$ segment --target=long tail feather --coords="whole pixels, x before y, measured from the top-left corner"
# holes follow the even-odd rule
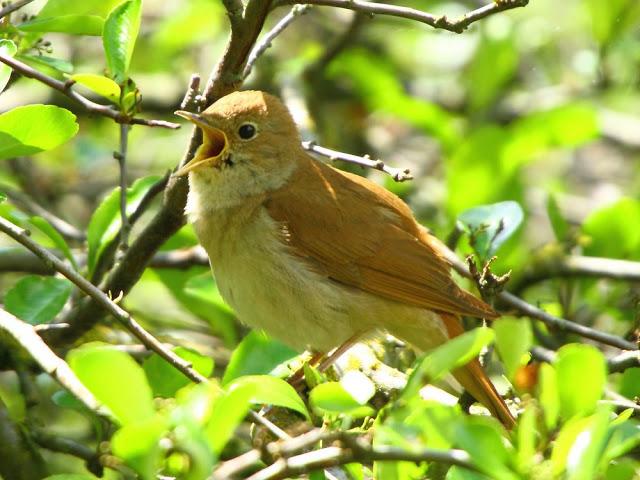
[[[510,430],[515,424],[515,420],[504,401],[500,396],[492,383],[476,358],[464,366],[457,369],[453,372],[454,376],[473,397],[480,402],[497,418]],[[457,316],[442,312],[441,317],[447,328],[450,338],[460,335],[464,330]]]

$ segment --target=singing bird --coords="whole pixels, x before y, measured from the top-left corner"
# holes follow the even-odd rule
[[[459,317],[465,315],[487,318],[498,316],[491,307],[456,285],[450,275],[450,267],[440,251],[439,243],[415,220],[408,206],[393,194],[365,178],[333,168],[309,156],[301,146],[300,135],[290,113],[278,98],[260,91],[240,91],[224,96],[200,114],[183,111],[175,112],[201,128],[204,138],[193,159],[173,175],[189,175],[189,190],[186,212],[209,259],[222,297],[234,309],[239,319],[300,351],[307,349],[325,353],[380,331],[386,331],[414,346],[419,351],[426,351],[463,332]],[[453,372],[457,380],[507,426],[513,426],[513,417],[476,359]]]

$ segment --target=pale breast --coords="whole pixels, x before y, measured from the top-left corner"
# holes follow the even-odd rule
[[[225,300],[235,311],[239,319],[250,326],[264,330],[272,336],[300,351],[309,348],[321,351],[328,351],[350,338],[363,325],[349,313],[354,302],[348,290],[314,271],[301,258],[294,256],[285,243],[281,225],[272,220],[261,206],[251,215],[242,214],[231,215],[221,210],[218,215],[208,215],[205,221],[201,219],[195,224],[198,235],[211,260],[212,268],[221,294]]]

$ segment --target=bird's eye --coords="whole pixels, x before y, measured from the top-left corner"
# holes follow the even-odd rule
[[[239,135],[241,139],[248,140],[252,139],[256,134],[257,130],[255,125],[250,123],[244,123],[239,127],[238,131],[238,135]]]

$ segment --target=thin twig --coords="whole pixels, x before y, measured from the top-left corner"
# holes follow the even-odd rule
[[[106,409],[97,401],[93,395],[80,381],[64,360],[57,357],[41,338],[33,327],[17,318],[4,310],[0,309],[0,329],[8,333],[19,344],[23,347],[43,370],[50,375],[84,404],[89,409],[103,415],[109,415]]]
[[[128,239],[131,228],[127,215],[127,166],[126,162],[128,145],[128,138],[130,125],[124,124],[120,124],[120,134],[119,151],[114,152],[114,158],[118,161],[120,176],[119,175],[120,195],[120,209],[121,223],[119,239],[119,248],[123,251],[128,248]]]
[[[11,3],[2,9],[0,11],[0,19],[1,19],[13,12],[32,2],[33,0],[20,0],[13,3]]]
[[[608,360],[608,368],[610,373],[614,373],[621,372],[629,368],[640,367],[640,352],[636,350],[629,351],[623,352],[618,355],[613,357]]]
[[[274,39],[279,35],[299,16],[307,12],[312,7],[309,5],[294,5],[288,13],[258,42],[256,44],[250,53],[243,72],[243,79],[249,76],[256,61],[271,45]]]
[[[56,230],[66,239],[78,242],[82,242],[86,240],[86,234],[82,231],[43,207],[29,196],[2,183],[0,188],[20,209],[28,213],[42,217]]]
[[[358,165],[363,167],[376,169],[384,172],[391,176],[396,182],[402,182],[413,179],[409,169],[402,169],[390,167],[381,160],[372,160],[369,155],[359,156],[337,151],[324,147],[318,146],[314,141],[305,141],[301,143],[305,150],[327,157],[332,161],[340,160]]]
[[[91,112],[110,118],[121,124],[135,124],[153,127],[160,127],[172,129],[180,128],[179,124],[171,122],[159,120],[149,120],[131,117],[110,106],[99,104],[85,97],[72,89],[73,82],[63,82],[47,75],[12,57],[0,53],[0,62],[4,63],[23,76],[35,79],[60,92],[79,103],[86,109]]]
[[[498,294],[497,298],[505,304],[517,310],[520,314],[540,320],[549,327],[573,333],[598,342],[625,350],[637,350],[638,346],[634,343],[626,340],[621,337],[603,332],[550,314],[541,309],[534,306],[514,295],[508,292],[502,292]]]
[[[200,83],[201,79],[198,74],[192,74],[190,78],[188,87],[186,92],[180,105],[180,109],[183,110],[199,112],[201,107],[202,99],[200,95]]]
[[[572,255],[556,256],[536,262],[519,277],[517,282],[511,286],[514,292],[521,292],[525,289],[539,282],[553,278],[580,277],[608,278],[614,280],[633,281],[640,281],[640,262],[607,258]]]
[[[192,368],[191,364],[175,354],[142,328],[131,316],[131,315],[120,307],[103,292],[84,278],[79,273],[72,269],[50,252],[39,245],[29,237],[29,232],[0,217],[0,230],[27,248],[42,259],[45,263],[66,277],[119,321],[137,338],[148,348],[158,354],[191,380],[198,383],[206,381],[205,377]]]
[[[626,340],[618,336],[599,331],[594,329],[550,314],[539,308],[532,305],[518,297],[508,292],[504,291],[498,294],[496,298],[504,304],[514,309],[521,314],[541,321],[550,327],[576,334],[596,341],[604,344],[609,345],[625,350],[638,350],[638,346],[634,343]],[[441,251],[452,266],[459,274],[467,278],[472,278],[468,268],[444,243],[438,242]]]
[[[278,5],[293,4],[307,4],[329,6],[358,11],[372,15],[378,14],[404,18],[424,23],[438,29],[443,29],[457,33],[461,33],[473,23],[489,16],[503,11],[526,6],[529,0],[497,0],[470,12],[454,20],[449,19],[446,15],[436,15],[412,8],[381,3],[358,0],[285,0],[278,3]]]
[[[29,273],[41,275],[53,275],[56,273],[55,269],[50,268],[36,255],[19,247],[8,247],[0,249],[0,273],[5,272],[12,272]],[[161,269],[186,269],[196,266],[200,266],[209,267],[209,260],[205,251],[200,247],[195,247],[188,249],[157,252],[149,263],[149,267]],[[79,265],[86,264],[86,254],[79,254],[75,256]],[[65,258],[59,250],[49,249],[49,252],[59,258]]]
[[[449,451],[426,449],[418,451],[409,451],[387,446],[372,446],[367,435],[359,435],[343,431],[328,431],[318,428],[288,440],[271,442],[263,448],[269,455],[278,459],[272,464],[250,476],[248,480],[270,480],[294,477],[316,470],[342,465],[352,462],[364,463],[381,460],[418,462],[431,461],[460,466],[477,472],[468,454],[460,450],[449,450]],[[240,473],[257,464],[262,457],[262,451],[254,449],[220,464],[213,474],[210,480],[219,480],[237,477]],[[325,445],[334,444],[311,452],[297,453],[321,444]],[[334,442],[339,442],[343,446],[337,446]]]

